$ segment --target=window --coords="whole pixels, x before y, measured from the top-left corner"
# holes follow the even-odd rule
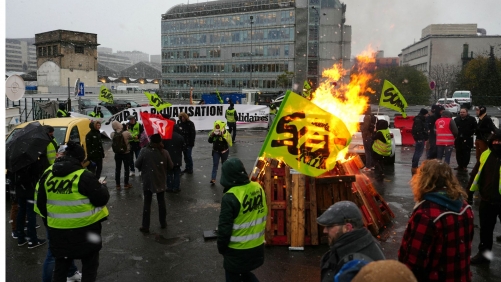
[[[58,55],[58,46],[57,45],[53,45],[53,49],[52,47],[53,51],[53,55],[56,56]]]
[[[84,47],[82,46],[75,45],[75,53],[79,53],[83,54],[84,52]]]
[[[47,49],[48,47],[48,56],[52,56],[52,46],[48,46]]]
[[[80,144],[80,136],[77,125],[76,127],[75,125],[71,130],[70,133],[69,141],[72,141],[76,143]]]
[[[43,57],[47,56],[47,47],[42,47],[42,55]]]

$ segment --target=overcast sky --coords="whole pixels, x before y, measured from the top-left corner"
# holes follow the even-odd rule
[[[161,54],[161,15],[175,5],[189,2],[178,0],[145,0],[141,1],[123,0],[51,0],[47,1],[33,0],[6,0],[5,12],[6,16],[5,34],[7,38],[18,38],[33,37],[37,33],[60,29],[71,30],[98,34],[98,43],[103,47],[113,48],[113,52],[138,50],[150,54]],[[430,24],[459,23],[477,23],[479,28],[485,28],[488,35],[501,35],[501,21],[498,16],[501,9],[501,0],[482,0],[478,1],[464,0],[345,0],[347,7],[347,24],[352,26],[352,56],[358,54],[370,44],[374,50],[384,50],[386,57],[397,56],[402,49],[420,39],[422,29]],[[198,0],[191,0],[195,4]]]

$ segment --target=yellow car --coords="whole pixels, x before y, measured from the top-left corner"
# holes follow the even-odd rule
[[[59,145],[65,144],[69,141],[73,141],[79,143],[86,151],[86,136],[90,129],[89,124],[91,119],[83,118],[77,118],[69,117],[67,118],[56,118],[37,120],[41,125],[51,125],[54,129],[54,136]],[[19,125],[15,128],[12,131],[7,137],[6,142],[10,140],[11,137],[15,135],[16,130],[23,128],[29,123],[34,121],[30,121]]]

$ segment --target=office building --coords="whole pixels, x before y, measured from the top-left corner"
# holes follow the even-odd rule
[[[153,63],[161,64],[161,55],[150,55],[150,62]]]
[[[191,4],[180,4],[168,10],[162,17],[161,25],[162,39],[162,93],[167,94],[180,93],[184,95],[192,88],[196,96],[201,93],[216,92],[235,92],[245,88],[253,88],[269,91],[286,90],[277,84],[277,77],[285,71],[294,72],[294,79],[289,88],[293,88],[295,92],[302,92],[303,83],[307,78],[313,86],[318,84],[321,71],[331,67],[337,63],[348,65],[351,54],[351,27],[344,24],[346,6],[338,0],[263,0],[259,1],[243,0],[222,0]]]
[[[37,70],[36,51],[36,47],[32,44],[36,43],[34,38],[20,38],[16,39],[10,38],[6,38],[6,47],[5,52],[6,65],[5,72],[22,72],[26,73],[35,71]]]

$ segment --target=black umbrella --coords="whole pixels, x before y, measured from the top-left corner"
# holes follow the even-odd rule
[[[14,134],[6,145],[6,167],[9,171],[14,172],[35,162],[41,154],[45,152],[50,140],[48,135],[39,122],[31,122],[26,127],[16,130],[11,134]]]

